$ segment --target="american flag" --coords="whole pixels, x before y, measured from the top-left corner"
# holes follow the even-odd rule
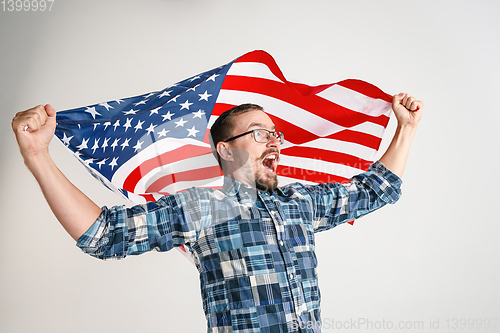
[[[112,190],[120,193],[136,203],[156,200],[161,196],[181,191],[194,186],[218,188],[222,187],[222,175],[209,145],[209,129],[220,114],[234,106],[246,103],[260,104],[272,119],[278,130],[285,132],[285,141],[281,148],[281,159],[278,171],[280,186],[297,180],[307,183],[340,182],[368,169],[379,147],[383,133],[388,123],[392,97],[371,84],[358,80],[347,80],[332,84],[314,86],[287,80],[269,53],[260,50],[247,53],[225,65],[184,80],[162,90],[141,95],[58,112],[56,135],[95,177]]]

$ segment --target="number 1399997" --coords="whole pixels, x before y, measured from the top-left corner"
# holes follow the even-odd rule
[[[1,2],[3,11],[13,12],[14,11],[20,12],[21,11],[50,11],[55,1],[56,0],[2,0]]]

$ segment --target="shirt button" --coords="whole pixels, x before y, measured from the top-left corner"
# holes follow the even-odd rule
[[[281,239],[279,242],[280,246],[283,246],[284,244],[284,243]]]
[[[289,277],[290,275],[290,279],[293,279],[294,278],[294,274],[292,273],[290,273]]]

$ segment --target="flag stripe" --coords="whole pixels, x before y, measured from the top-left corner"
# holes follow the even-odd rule
[[[159,166],[153,169],[148,173],[142,175],[142,177],[136,185],[134,191],[138,193],[151,192],[147,190],[148,187],[153,186],[155,182],[159,181],[162,177],[181,172],[193,170],[197,170],[200,166],[209,167],[216,167],[219,176],[222,175],[221,171],[212,153],[207,153],[207,154],[191,157],[171,163],[167,166]],[[200,173],[202,176],[204,173]]]
[[[333,163],[341,163],[345,165],[350,166],[360,169],[362,168],[358,166],[368,165],[372,163],[371,162],[354,156],[336,151],[307,147],[293,146],[295,147],[285,148],[282,150],[283,156],[292,156],[299,157],[308,158],[314,161],[319,157],[317,156],[322,156],[322,160]]]
[[[185,159],[195,155],[207,154],[207,150],[211,152],[210,148],[191,145],[186,145],[153,157],[143,162],[130,173],[123,183],[123,189],[134,192],[136,185],[141,178],[155,168],[170,164],[170,163]]]
[[[209,178],[215,178],[221,176],[221,172],[219,166],[213,166],[209,167],[200,167],[196,169],[187,171],[179,172],[172,173],[168,175],[165,175],[155,181],[146,189],[145,193],[161,193],[163,189],[172,184],[179,182],[198,181],[203,180]]]
[[[356,92],[340,86],[333,86],[325,90],[318,95],[303,96],[295,94],[290,96],[291,89],[286,85],[282,83],[258,78],[244,77],[237,77],[228,75],[225,80],[221,90],[244,91],[250,93],[261,94],[281,100],[285,100],[289,104],[311,113],[328,121],[334,121],[339,125],[343,127],[350,127],[367,121],[379,123],[382,126],[387,120],[387,112],[388,102],[377,99],[373,99]]]
[[[308,170],[300,168],[296,168],[292,166],[282,165],[278,165],[279,175],[280,173],[279,179],[282,184],[286,184],[294,182],[298,179],[306,179],[310,184],[317,183],[342,182],[348,181],[348,178],[335,175],[329,173],[325,173],[321,172]]]

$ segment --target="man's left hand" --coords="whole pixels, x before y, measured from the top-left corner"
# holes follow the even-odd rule
[[[421,118],[422,114],[423,103],[408,94],[404,93],[402,93],[393,96],[392,104],[392,108],[396,117],[398,121],[398,126],[407,126],[407,125],[416,127]]]

